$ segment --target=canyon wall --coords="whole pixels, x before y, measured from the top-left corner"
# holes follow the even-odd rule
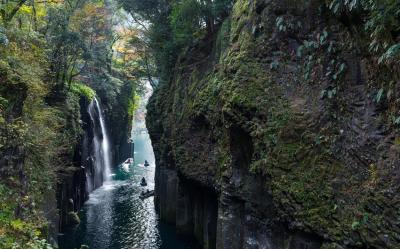
[[[175,225],[180,234],[195,237],[203,248],[234,249],[244,248],[289,249],[341,249],[368,248],[379,249],[400,247],[399,199],[400,147],[398,128],[393,120],[399,105],[398,71],[388,66],[378,64],[378,58],[368,52],[368,39],[356,31],[348,18],[333,16],[322,1],[237,0],[231,15],[221,26],[218,33],[199,42],[180,57],[170,81],[160,85],[149,101],[147,123],[157,160],[155,204],[161,219]],[[380,89],[392,93],[383,100],[379,97]]]
[[[93,153],[93,146],[92,142],[95,130],[94,124],[92,121],[88,112],[89,102],[86,98],[80,98],[80,116],[82,133],[79,137],[79,140],[75,146],[73,158],[67,158],[71,163],[70,167],[62,168],[58,173],[59,180],[57,186],[57,203],[59,211],[59,228],[62,232],[67,227],[76,225],[75,215],[73,213],[77,212],[82,208],[84,203],[88,198],[89,193],[87,184],[87,175],[92,178],[90,182],[94,182],[94,170],[95,172]]]

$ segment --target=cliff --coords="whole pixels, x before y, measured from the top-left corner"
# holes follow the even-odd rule
[[[378,58],[368,51],[369,38],[356,30],[346,16],[337,17],[324,7],[323,1],[237,0],[231,15],[222,25],[215,37],[209,37],[188,50],[177,62],[171,81],[163,84],[157,89],[149,102],[147,124],[152,139],[157,162],[155,203],[162,219],[176,225],[178,232],[185,235],[194,235],[204,248],[249,248],[300,249],[400,248],[399,198],[400,139],[396,122],[398,103],[398,68],[378,64]]]
[[[88,197],[88,192],[101,185],[103,180],[102,169],[93,166],[93,162],[100,162],[100,156],[93,157],[93,136],[98,136],[97,142],[103,137],[95,123],[99,123],[99,112],[92,111],[93,116],[97,116],[97,121],[92,121],[87,112],[89,103],[97,94],[107,112],[107,125],[112,132],[110,146],[114,156],[126,158],[126,142],[129,131],[129,121],[128,108],[133,105],[136,82],[129,77],[131,71],[113,50],[116,34],[120,38],[119,31],[114,28],[124,21],[123,17],[113,18],[118,7],[108,1],[74,1],[60,2],[57,7],[43,3],[13,2],[2,2],[0,8],[0,248],[39,248],[48,247],[47,242],[56,247],[59,230],[77,221],[76,213]],[[97,178],[92,177],[100,171]]]
[[[80,118],[80,124],[78,124],[81,130],[74,145],[74,149],[73,154],[64,159],[70,163],[69,167],[65,167],[60,169],[57,174],[58,178],[57,187],[57,203],[59,214],[58,229],[62,232],[66,227],[76,225],[73,213],[78,212],[83,206],[84,202],[88,199],[89,195],[87,179],[87,176],[91,177],[91,182],[94,182],[94,176],[95,166],[93,160],[93,146],[92,142],[95,130],[95,126],[92,122],[88,113],[89,101],[87,98],[81,97],[79,103],[80,110],[77,114]]]

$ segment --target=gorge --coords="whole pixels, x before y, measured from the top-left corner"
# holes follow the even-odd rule
[[[400,110],[400,66],[400,2],[393,0],[374,1],[367,0],[86,0],[39,1],[19,0],[0,3],[0,249],[200,249],[400,249]],[[154,188],[154,197],[145,195]]]
[[[84,244],[90,248],[104,249],[141,248],[186,249],[194,248],[190,242],[183,241],[176,237],[174,228],[159,222],[154,208],[153,199],[141,200],[139,197],[140,192],[146,189],[138,184],[143,176],[147,179],[147,188],[154,189],[154,179],[155,163],[153,151],[148,133],[132,134],[135,146],[134,153],[134,162],[127,167],[120,165],[113,167],[112,173],[109,174],[110,178],[90,193],[88,201],[83,205],[79,215],[81,219],[79,226],[75,226],[65,229],[64,234],[59,237],[59,243],[60,249],[68,249],[81,248]],[[133,130],[135,131],[144,125],[142,120],[134,122]],[[144,107],[142,103],[142,108],[137,109],[135,117],[143,115]],[[95,167],[94,172],[99,172],[106,167],[104,164],[99,168]],[[101,109],[92,108],[97,105],[93,101],[88,111]],[[146,159],[150,164],[147,168],[143,164]],[[94,159],[98,158],[102,158],[102,154],[98,155],[94,155]],[[87,183],[91,182],[91,178],[87,178]],[[102,140],[98,140],[100,145]]]

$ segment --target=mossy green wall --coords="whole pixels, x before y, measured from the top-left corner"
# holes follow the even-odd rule
[[[368,42],[352,32],[325,9],[322,1],[259,1],[237,0],[230,18],[230,33],[226,33],[225,25],[218,37],[230,38],[228,49],[221,49],[221,38],[216,39],[217,54],[222,50],[221,56],[205,55],[200,60],[207,60],[207,56],[220,58],[215,64],[199,61],[200,65],[178,65],[174,79],[157,90],[150,102],[148,123],[155,145],[159,163],[163,163],[163,156],[159,152],[168,145],[168,153],[172,154],[177,169],[182,175],[207,186],[222,187],[222,176],[229,176],[234,165],[231,147],[232,128],[237,127],[249,136],[253,150],[247,170],[248,174],[262,175],[266,181],[265,187],[272,195],[279,219],[293,229],[316,235],[325,240],[324,248],[399,248],[397,218],[399,209],[395,163],[399,162],[398,128],[387,119],[393,112],[394,98],[388,99],[384,107],[374,102],[374,96],[380,87],[382,78],[385,82],[398,81],[397,75],[387,73],[387,67],[376,65],[377,57],[364,48]]]

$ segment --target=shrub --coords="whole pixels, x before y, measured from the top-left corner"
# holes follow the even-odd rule
[[[73,82],[71,86],[71,91],[77,94],[85,97],[89,100],[91,101],[96,96],[96,92],[91,88],[88,86],[78,82]]]

